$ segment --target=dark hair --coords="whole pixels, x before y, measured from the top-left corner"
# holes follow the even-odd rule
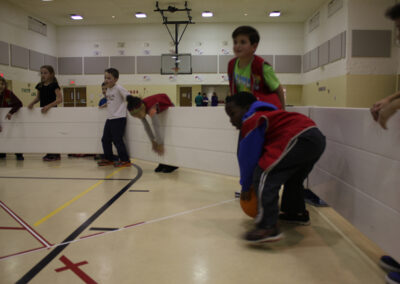
[[[44,65],[39,68],[41,69],[45,69],[52,75],[53,79],[52,83],[53,82],[58,83],[57,78],[56,80],[54,68],[50,65]]]
[[[242,35],[248,36],[249,40],[251,44],[259,43],[260,39],[260,37],[258,31],[254,28],[250,26],[240,26],[234,30],[232,34],[232,38],[235,39],[237,36]]]
[[[230,103],[231,102],[235,103],[236,105],[240,107],[245,108],[249,107],[250,105],[256,101],[257,101],[256,97],[252,94],[248,92],[240,92],[228,97],[227,95],[226,100],[226,104]]]
[[[4,83],[5,85],[6,90],[8,86],[6,79],[4,77],[0,76],[0,81]]]
[[[104,82],[100,85],[103,87],[107,84]]]
[[[104,71],[110,74],[116,79],[120,78],[119,77],[119,71],[117,69],[113,68],[109,68]]]
[[[390,8],[386,11],[385,16],[391,19],[392,20],[396,20],[400,18],[400,3],[398,3]]]
[[[129,95],[129,96],[126,97],[127,103],[128,101],[127,108],[129,111],[133,109],[135,109],[141,106],[143,102],[141,98],[134,96]]]

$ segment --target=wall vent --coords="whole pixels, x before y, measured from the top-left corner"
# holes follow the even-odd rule
[[[308,22],[308,31],[309,33],[316,29],[319,26],[320,22],[319,23],[320,14],[318,11],[316,14],[312,16]]]
[[[45,36],[47,36],[47,25],[44,23],[30,16],[28,16],[28,29],[32,31],[36,32]]]
[[[328,17],[331,17],[333,15],[343,7],[343,0],[331,0],[328,4]]]

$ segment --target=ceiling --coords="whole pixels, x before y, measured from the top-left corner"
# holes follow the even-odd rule
[[[154,12],[156,1],[150,0],[54,0],[50,2],[45,2],[41,0],[5,0],[8,2],[21,8],[26,11],[34,17],[50,22],[58,26],[73,25],[124,24],[151,23],[162,23],[162,19],[159,12]],[[188,7],[191,11],[192,21],[196,23],[223,23],[286,22],[303,22],[324,4],[328,0],[192,0],[188,2]],[[168,6],[174,6],[177,8],[184,8],[184,1],[174,1],[160,0],[159,5],[160,9],[167,9]],[[186,12],[177,12],[173,13],[165,13],[169,20],[187,20],[187,16]],[[267,12],[280,10],[282,14],[280,18],[272,18],[268,17]],[[79,14],[83,16],[85,20],[77,21],[69,20],[69,14]],[[200,13],[207,10],[214,13],[214,17],[210,18],[202,18]],[[136,19],[134,15],[137,12],[143,12],[147,14],[147,19]]]

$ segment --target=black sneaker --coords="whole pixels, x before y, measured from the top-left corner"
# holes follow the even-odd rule
[[[398,272],[390,272],[386,277],[386,283],[391,284],[400,284],[400,273]]]
[[[6,157],[6,153],[0,153],[0,159],[5,159]]]
[[[256,243],[273,242],[281,240],[283,238],[283,234],[280,231],[276,225],[271,227],[265,228],[256,228],[246,233],[244,237],[245,240],[250,243]]]
[[[305,189],[304,192],[304,198],[305,202],[316,207],[328,207],[328,205],[325,201],[321,199],[314,193],[309,189]]]
[[[165,173],[170,173],[176,170],[177,169],[179,168],[177,167],[168,165],[164,165],[162,172]]]
[[[162,172],[165,166],[164,164],[159,164],[158,167],[153,171],[158,172]]]
[[[19,161],[23,161],[24,159],[23,154],[14,154],[16,155],[16,159]]]
[[[400,265],[396,260],[389,256],[385,255],[380,258],[380,260],[379,265],[384,269],[387,271],[392,272],[396,272],[400,273]]]
[[[310,225],[310,220],[309,213],[306,209],[303,213],[283,213],[279,214],[279,219],[288,223],[291,223],[303,225]]]

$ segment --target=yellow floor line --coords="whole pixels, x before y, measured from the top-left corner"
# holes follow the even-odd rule
[[[88,193],[95,188],[104,182],[104,180],[101,180],[76,196],[72,199],[53,211],[54,212],[52,212],[35,223],[34,222],[34,226],[37,226],[41,224],[45,221],[53,216],[71,204],[83,196]],[[120,168],[109,175],[105,178],[107,179],[111,177],[115,174],[125,168]]]

